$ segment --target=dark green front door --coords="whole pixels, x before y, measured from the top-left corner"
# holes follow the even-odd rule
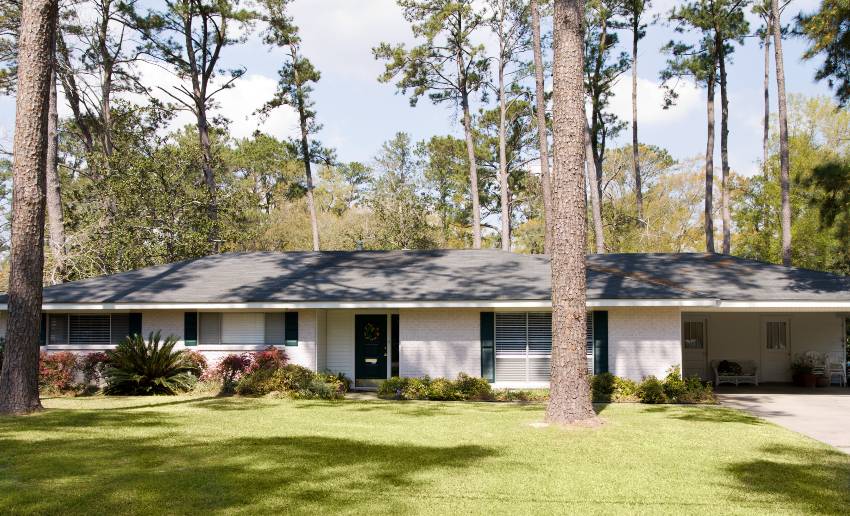
[[[356,379],[359,384],[361,380],[382,380],[387,378],[387,316],[378,314],[355,315]]]

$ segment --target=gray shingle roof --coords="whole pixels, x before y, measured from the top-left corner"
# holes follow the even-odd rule
[[[548,300],[550,296],[550,273],[548,256],[512,254],[494,250],[434,250],[430,251],[293,252],[287,253],[260,252],[223,254],[47,287],[44,292],[44,303],[188,303],[394,301]],[[788,300],[850,301],[850,279],[832,274],[769,264],[727,256],[706,254],[609,254],[588,256],[588,299],[705,299],[774,301]]]

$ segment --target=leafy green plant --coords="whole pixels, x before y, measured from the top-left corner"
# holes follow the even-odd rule
[[[190,390],[196,382],[200,372],[197,365],[186,356],[185,350],[173,350],[179,339],[171,335],[162,341],[159,331],[150,333],[147,341],[139,335],[134,335],[125,339],[113,350],[107,352],[109,363],[104,372],[107,382],[106,393],[125,395],[152,395],[163,394],[170,395]]]
[[[543,389],[519,390],[511,389],[506,389],[502,390],[494,391],[494,400],[502,402],[537,402],[548,401],[549,397],[549,389]]]
[[[613,382],[614,387],[612,397],[612,401],[617,402],[636,402],[640,401],[638,394],[638,384],[633,380],[626,378],[615,376]]]
[[[591,387],[593,402],[600,403],[604,403],[611,402],[615,387],[614,383],[616,377],[612,374],[608,372],[603,372],[593,376],[591,380]]]
[[[432,379],[428,377],[416,378],[404,378],[394,377],[385,381],[379,386],[378,393],[380,397],[397,399],[447,401],[460,400],[483,401],[496,399],[491,386],[485,379],[470,376],[461,372],[455,380],[451,380],[444,378],[436,378]]]
[[[667,400],[664,389],[664,384],[657,378],[653,375],[649,375],[638,385],[637,394],[642,403],[655,404],[666,403]]]
[[[475,401],[488,401],[494,399],[492,387],[488,381],[483,378],[470,376],[464,373],[460,373],[454,383],[457,391],[463,399]]]
[[[682,377],[680,367],[677,365],[671,367],[668,371],[666,376],[663,381],[664,391],[665,396],[669,401],[676,402],[686,392],[687,388],[686,383]]]
[[[378,396],[385,398],[393,398],[400,399],[408,384],[409,378],[403,378],[395,376],[397,377],[392,377],[380,384],[378,388]]]

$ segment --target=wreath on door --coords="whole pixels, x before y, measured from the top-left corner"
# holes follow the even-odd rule
[[[381,332],[379,328],[371,323],[367,323],[363,329],[363,335],[364,339],[370,342],[378,340],[381,336]]]

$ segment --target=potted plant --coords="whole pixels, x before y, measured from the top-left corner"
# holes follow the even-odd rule
[[[792,378],[795,385],[803,387],[814,388],[817,383],[817,377],[813,372],[814,367],[810,359],[802,355],[797,355],[791,364],[792,374]]]

